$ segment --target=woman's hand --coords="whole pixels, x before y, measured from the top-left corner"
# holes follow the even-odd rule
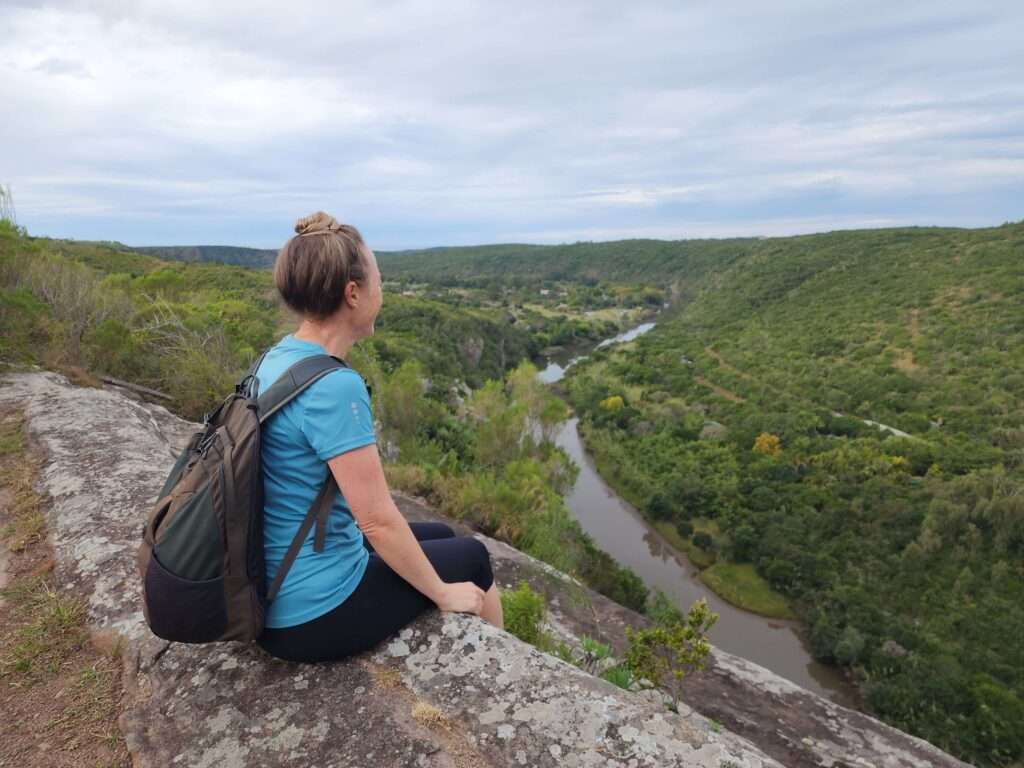
[[[439,609],[443,611],[464,612],[479,615],[482,611],[484,599],[484,592],[473,582],[446,583],[440,598],[436,603]]]

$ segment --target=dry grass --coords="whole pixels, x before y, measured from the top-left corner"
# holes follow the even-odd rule
[[[377,666],[371,667],[371,673],[377,686],[378,687],[391,690],[403,689],[404,685],[402,682],[401,675],[398,670]]]
[[[435,729],[451,730],[452,724],[450,720],[440,709],[433,705],[423,701],[418,701],[412,705],[411,714],[413,719],[425,726]]]
[[[44,498],[34,491],[40,463],[29,454],[24,437],[24,417],[20,412],[1,411],[0,420],[0,545],[9,551],[7,569],[10,582],[3,588],[0,606],[0,708],[5,714],[0,720],[0,764],[28,768],[84,768],[94,766],[130,766],[130,758],[116,723],[122,691],[118,644],[111,644],[109,653],[98,652],[91,642],[85,620],[85,604],[81,597],[59,588],[55,579],[53,555],[46,540],[46,521],[43,511]]]

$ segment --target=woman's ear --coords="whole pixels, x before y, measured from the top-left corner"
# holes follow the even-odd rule
[[[358,284],[354,281],[349,281],[346,285],[344,291],[344,298],[346,305],[355,308],[358,304],[359,299],[358,290]]]

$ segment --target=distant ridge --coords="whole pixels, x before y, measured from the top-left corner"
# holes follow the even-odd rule
[[[199,245],[195,246],[158,246],[134,247],[130,250],[164,259],[193,262],[216,262],[254,268],[268,268],[273,266],[278,252],[276,249],[261,249],[233,246]]]
[[[588,283],[606,280],[625,283],[656,283],[682,280],[692,287],[704,278],[757,255],[773,259],[791,251],[812,248],[833,248],[837,242],[866,245],[892,239],[967,236],[985,237],[985,233],[1005,233],[1010,221],[1001,226],[974,229],[941,227],[902,227],[835,231],[793,236],[667,240],[640,239],[548,245],[513,243],[466,246],[449,246],[389,251],[375,250],[385,279],[457,285],[485,286],[496,280],[510,280],[519,284],[566,280]],[[210,261],[255,268],[272,268],[278,252],[274,249],[199,245],[134,247],[129,250],[164,259],[184,261]]]

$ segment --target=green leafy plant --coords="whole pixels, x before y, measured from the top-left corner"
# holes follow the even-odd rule
[[[683,678],[689,673],[703,668],[705,658],[711,650],[707,635],[719,617],[711,611],[706,601],[702,599],[694,603],[682,621],[672,621],[641,630],[626,629],[630,645],[626,655],[626,662],[634,674],[665,690],[672,698],[674,707],[678,706]]]
[[[596,670],[599,662],[610,657],[611,653],[611,647],[592,638],[585,636],[581,638],[580,647],[581,654],[578,660],[577,666],[589,673],[593,674]]]
[[[544,641],[545,635],[542,626],[546,613],[546,608],[543,596],[537,593],[525,582],[519,582],[515,590],[501,592],[501,599],[506,630],[525,642],[539,647]]]
[[[636,680],[631,670],[627,664],[620,664],[606,670],[600,675],[605,680],[625,690],[630,690]]]

